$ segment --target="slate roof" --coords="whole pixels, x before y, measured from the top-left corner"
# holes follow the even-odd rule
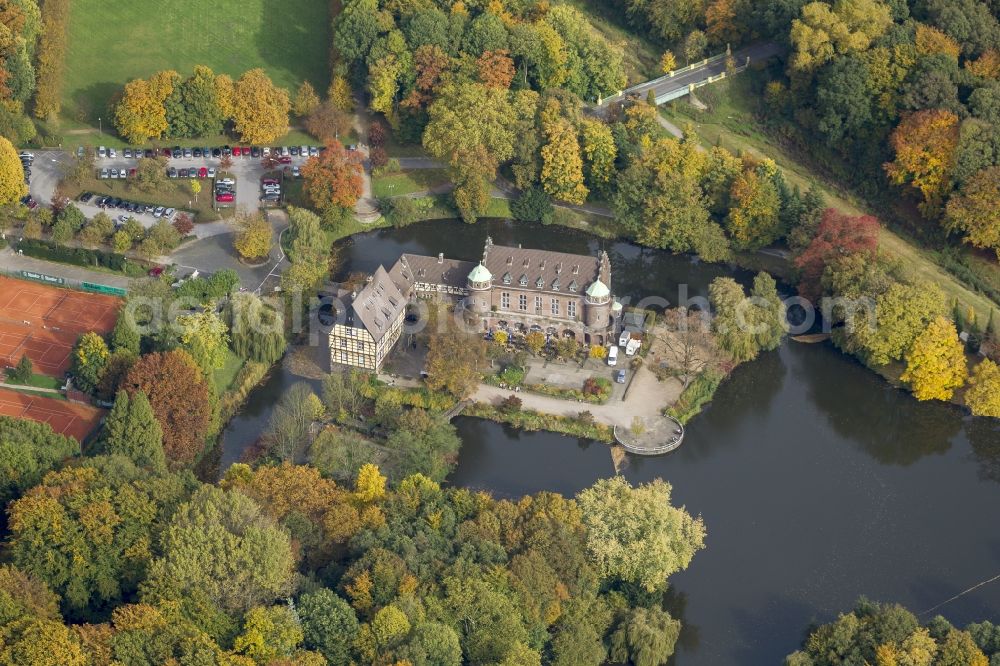
[[[402,254],[400,260],[391,268],[390,275],[401,291],[406,291],[416,282],[443,285],[458,288],[465,288],[467,277],[476,265],[475,263],[438,257],[433,257],[411,254]]]
[[[510,286],[563,292],[572,291],[570,285],[579,293],[601,276],[601,261],[596,257],[529,248],[494,245],[488,240],[484,250],[483,263],[494,277],[494,286]]]
[[[383,266],[379,265],[371,280],[354,298],[351,305],[355,318],[371,335],[377,343],[390,329],[393,323],[406,306],[406,299]]]

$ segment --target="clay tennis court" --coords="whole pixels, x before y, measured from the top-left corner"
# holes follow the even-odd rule
[[[103,334],[113,329],[121,303],[120,299],[110,296],[78,292],[0,276],[0,363],[13,367],[26,353],[39,373],[60,377],[70,367],[70,355],[79,335],[92,330]]]
[[[70,402],[36,396],[0,388],[0,415],[26,419],[49,424],[54,431],[74,438],[81,442],[96,428],[104,411],[92,407]]]

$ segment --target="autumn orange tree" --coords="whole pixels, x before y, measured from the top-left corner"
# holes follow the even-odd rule
[[[362,166],[361,161],[357,154],[347,151],[339,141],[334,140],[327,142],[326,149],[316,158],[312,158],[302,167],[301,171],[304,182],[304,192],[314,206],[319,209],[325,210],[333,206],[344,208],[352,208],[363,193]]]
[[[884,165],[891,182],[897,185],[910,184],[922,194],[923,200],[921,208],[925,215],[931,215],[939,208],[949,185],[959,139],[959,119],[953,112],[937,109],[914,112],[905,117],[892,133],[890,143],[895,153],[895,160]]]
[[[515,70],[513,61],[506,50],[499,50],[495,51],[486,51],[478,58],[476,63],[479,80],[488,87],[505,89],[509,88],[514,77]]]
[[[191,464],[203,450],[211,416],[210,395],[202,373],[193,358],[185,350],[174,350],[166,352],[148,354],[139,358],[126,375],[123,387],[131,393],[141,390],[147,395],[155,416],[163,431],[163,445],[170,467],[177,468]]]

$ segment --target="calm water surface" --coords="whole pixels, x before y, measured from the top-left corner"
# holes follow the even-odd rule
[[[969,418],[948,405],[918,403],[829,346],[789,344],[739,368],[720,389],[713,404],[690,424],[683,447],[671,455],[653,458],[630,457],[623,473],[633,484],[661,477],[674,485],[674,500],[705,519],[708,547],[697,555],[689,569],[671,578],[670,608],[685,626],[675,663],[681,665],[776,664],[799,644],[808,622],[830,620],[861,596],[902,603],[919,613],[1000,572],[1000,421]],[[585,253],[607,248],[612,261],[614,292],[633,299],[660,294],[676,303],[677,285],[687,281],[690,295],[703,295],[713,277],[729,273],[746,283],[748,274],[563,230],[496,223],[473,225],[435,223],[374,232],[351,239],[342,246],[343,272],[373,270],[380,262],[388,267],[404,250],[471,260],[478,258],[486,232],[497,242]],[[546,433],[525,433],[475,418],[456,419],[464,444],[452,482],[512,497],[547,489],[569,495],[614,472],[607,446]],[[280,369],[227,428],[222,455],[224,470],[264,429],[271,404],[298,378]],[[1000,582],[978,589],[938,610],[956,624],[1000,617]]]

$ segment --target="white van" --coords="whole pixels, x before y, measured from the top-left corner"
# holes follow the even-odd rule
[[[98,149],[98,153],[97,153],[99,158],[105,158],[107,154],[107,150],[104,146],[100,146]]]
[[[612,345],[609,350],[607,360],[608,366],[615,366],[617,363],[619,349],[617,345]]]
[[[628,331],[623,331],[620,336],[618,344],[621,346],[626,346],[631,338],[631,333]]]
[[[634,339],[630,339],[627,344],[625,350],[626,356],[634,356],[641,347],[641,341]]]

